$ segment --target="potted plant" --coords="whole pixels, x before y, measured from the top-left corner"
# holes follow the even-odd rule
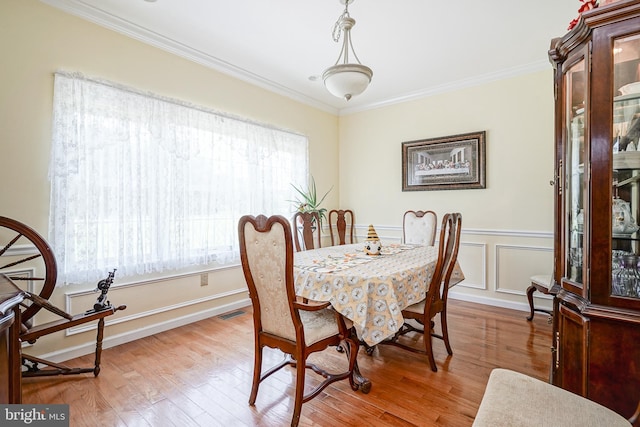
[[[302,188],[291,184],[298,194],[297,199],[290,201],[295,204],[296,211],[303,212],[317,212],[320,220],[320,226],[322,226],[322,222],[326,217],[327,208],[321,208],[320,206],[333,187],[332,187],[318,200],[316,185],[313,176],[311,176],[309,184],[305,192]]]

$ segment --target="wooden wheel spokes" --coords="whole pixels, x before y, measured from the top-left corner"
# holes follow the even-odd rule
[[[24,258],[15,262],[14,262],[0,266],[0,271],[1,271],[9,267],[15,266],[37,258],[40,258],[42,256],[39,254]],[[20,276],[16,278],[12,280],[20,280]],[[45,280],[41,278],[40,280]],[[29,279],[33,279],[35,278],[31,278]]]
[[[14,244],[22,237],[22,234],[18,233],[17,236],[12,239],[5,247],[0,250],[0,256],[1,256]]]
[[[30,277],[16,276],[12,277],[11,275],[6,275],[15,282],[16,281],[41,281],[46,280],[45,278],[41,277]]]
[[[0,272],[17,282],[38,282],[40,291],[38,296],[46,300],[51,296],[55,287],[57,278],[57,266],[53,252],[47,242],[34,230],[21,222],[8,218],[0,216],[0,253],[0,257],[5,258],[4,262],[0,262]],[[25,308],[21,315],[23,324],[27,322],[43,307],[36,304],[32,304]],[[24,275],[24,269],[34,270],[35,275]],[[34,268],[34,262],[38,265]],[[4,244],[3,240],[9,242]]]

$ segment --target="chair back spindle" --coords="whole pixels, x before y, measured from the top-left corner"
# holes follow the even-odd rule
[[[334,210],[329,211],[329,228],[332,246],[350,244],[354,243],[354,215],[352,210]]]
[[[444,239],[444,244],[439,244],[439,260],[443,260],[440,269],[439,278],[434,277],[430,284],[429,290],[427,294],[427,304],[431,306],[434,313],[440,312],[445,309],[450,281],[457,259],[459,248],[462,218],[460,213],[448,213],[443,219],[440,236],[440,242]]]
[[[293,219],[293,232],[296,252],[319,248],[321,247],[321,233],[320,218],[318,212],[295,212]]]

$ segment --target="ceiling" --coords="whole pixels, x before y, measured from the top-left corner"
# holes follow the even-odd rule
[[[338,114],[345,114],[550,68],[547,53],[552,38],[564,35],[570,21],[577,16],[580,0],[475,0],[355,0],[349,7],[349,13],[356,22],[351,35],[356,53],[363,64],[372,68],[374,74],[370,87],[362,94],[347,101],[332,96],[325,89],[320,78],[323,70],[336,62],[341,46],[332,39],[332,28],[345,7],[338,0],[40,0],[64,11],[233,76],[321,109]]]

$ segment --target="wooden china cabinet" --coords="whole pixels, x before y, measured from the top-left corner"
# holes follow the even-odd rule
[[[620,0],[584,13],[576,26],[563,37],[552,41],[549,57],[554,67],[556,158],[555,280],[559,288],[554,303],[554,335],[551,380],[554,384],[600,403],[627,417],[633,414],[640,398],[640,234],[638,227],[640,207],[640,0]]]

